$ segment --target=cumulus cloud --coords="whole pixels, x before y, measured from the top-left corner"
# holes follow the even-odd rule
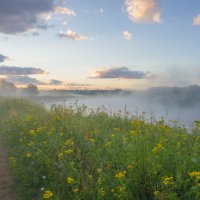
[[[128,14],[130,19],[135,22],[142,23],[148,23],[157,22],[157,23],[161,22],[161,13],[159,5],[159,0],[125,0],[126,8]]]
[[[39,16],[44,13],[52,12],[54,7],[54,1],[52,0],[14,0],[16,1],[10,0],[1,0],[0,3],[0,31],[1,33],[10,34],[14,34],[28,31],[28,30],[36,27],[39,22]]]
[[[63,38],[65,38],[78,41],[87,40],[88,38],[88,36],[76,33],[76,32],[69,29],[66,33],[65,33],[61,31],[58,35],[58,37]]]
[[[42,69],[38,68],[26,67],[21,67],[9,66],[11,67],[5,66],[0,66],[0,75],[30,75],[41,74],[45,74],[46,72]]]
[[[73,10],[68,8],[69,7],[64,7],[58,6],[54,8],[55,13],[58,14],[65,14],[69,16],[76,16],[76,14]]]
[[[142,79],[150,77],[150,73],[149,72],[135,71],[130,70],[126,67],[111,67],[113,68],[108,68],[100,69],[95,72],[93,76],[89,77],[90,78],[94,78],[111,79]]]
[[[200,25],[200,14],[196,16],[193,20],[193,25]]]
[[[27,76],[20,76],[16,75],[18,76],[7,76],[5,80],[9,82],[11,82],[17,85],[25,85],[29,84],[40,85],[44,83],[38,80],[38,79]]]
[[[124,31],[123,34],[125,40],[131,40],[132,38],[132,34],[130,32],[126,31]]]
[[[70,16],[74,16],[76,15],[74,11],[70,9],[65,6],[61,7],[56,5],[56,1],[54,0],[0,0],[0,33],[9,34],[17,34],[27,32],[30,30],[39,28],[40,29],[45,29],[48,27],[47,23],[54,15],[59,14],[64,14]]]
[[[49,80],[48,85],[62,85],[64,83],[62,81],[54,79],[50,79],[52,80]]]
[[[8,59],[8,57],[1,54],[0,55],[0,62],[6,62],[4,61]]]

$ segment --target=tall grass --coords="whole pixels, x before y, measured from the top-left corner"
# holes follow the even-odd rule
[[[197,121],[190,135],[186,129],[175,122],[173,127],[167,126],[164,120],[156,121],[153,118],[147,121],[143,116],[122,117],[118,114],[109,115],[100,109],[96,111],[90,110],[83,106],[66,107],[60,106],[54,106],[48,111],[43,106],[36,105],[24,100],[10,99],[5,99],[0,101],[0,117],[1,133],[6,137],[6,141],[9,149],[9,159],[16,182],[16,188],[20,199],[25,200],[49,199],[56,200],[70,200],[82,199],[87,200],[106,199],[110,200],[115,199],[156,200],[174,200],[178,199],[187,200],[196,200],[200,199],[200,127]]]

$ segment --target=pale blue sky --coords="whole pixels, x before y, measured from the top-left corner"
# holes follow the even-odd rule
[[[44,82],[53,79],[62,80],[64,87],[71,83],[76,83],[86,87],[97,88],[114,88],[118,87],[131,89],[146,88],[153,86],[184,86],[192,84],[199,84],[200,72],[200,16],[194,24],[194,18],[200,14],[200,1],[196,0],[129,0],[130,5],[127,5],[125,0],[103,0],[99,1],[95,0],[66,0],[54,6],[66,7],[75,12],[76,16],[69,16],[69,14],[52,14],[51,19],[47,22],[50,26],[43,30],[34,27],[34,31],[40,34],[34,37],[30,33],[31,26],[17,31],[18,32],[8,30],[7,26],[12,25],[12,21],[8,21],[0,22],[0,54],[10,57],[5,62],[0,63],[0,66],[32,67],[39,68],[49,72],[49,74],[37,75],[30,75]],[[139,78],[131,77],[103,77],[103,73],[110,70],[122,67],[128,67],[125,73],[134,72],[144,72],[144,77]],[[143,6],[140,10],[141,16],[138,17],[135,13],[128,10],[130,6],[132,10],[135,2]],[[72,32],[66,34],[68,30],[72,30],[85,38],[76,40]],[[122,32],[127,31],[133,36],[129,40],[125,39]],[[149,8],[148,4],[153,2],[154,7]],[[3,6],[6,0],[0,0]],[[154,18],[159,12],[159,18]],[[61,30],[64,34],[59,36]],[[38,11],[35,15],[42,14]],[[64,26],[63,22],[68,22]],[[91,79],[87,77],[94,77]]]

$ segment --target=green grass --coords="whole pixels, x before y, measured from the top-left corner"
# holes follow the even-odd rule
[[[1,132],[4,136],[9,150],[9,157],[10,163],[16,184],[16,189],[20,200],[37,200],[41,199],[64,200],[73,200],[80,199],[89,200],[106,199],[111,200],[115,199],[156,200],[174,200],[178,199],[187,200],[195,200],[200,198],[200,127],[197,122],[191,134],[188,134],[187,130],[175,121],[173,127],[167,126],[164,120],[156,121],[153,117],[148,120],[143,116],[122,117],[118,114],[109,115],[100,109],[96,111],[90,110],[83,106],[80,107],[76,105],[67,108],[60,106],[54,106],[49,110],[25,100],[15,99],[4,99],[0,101],[0,120]]]

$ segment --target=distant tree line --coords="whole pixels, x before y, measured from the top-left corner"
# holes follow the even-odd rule
[[[22,95],[38,95],[39,93],[38,87],[37,86],[33,84],[29,84],[24,88],[17,88],[14,83],[8,82],[4,79],[0,79],[0,95],[14,95],[20,93]]]

